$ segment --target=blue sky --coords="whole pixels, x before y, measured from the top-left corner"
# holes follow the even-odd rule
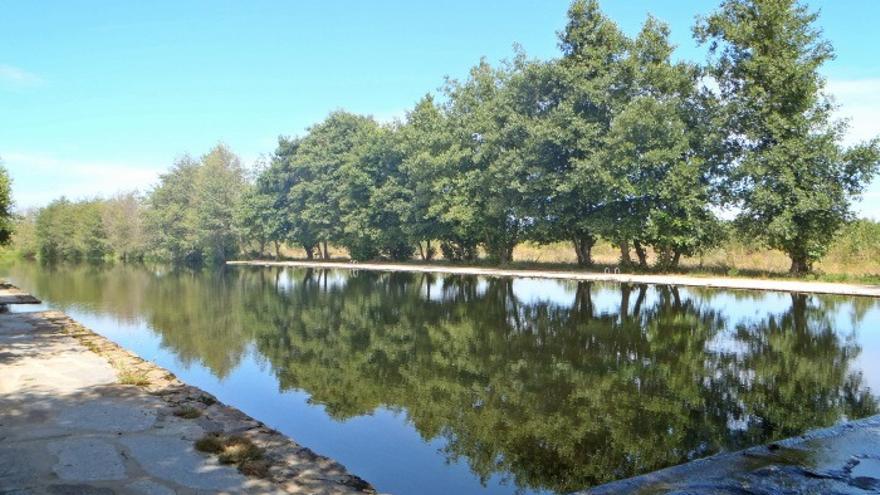
[[[401,116],[419,97],[440,87],[445,76],[460,77],[483,55],[493,62],[511,56],[513,43],[520,43],[530,56],[544,58],[558,56],[556,32],[564,26],[568,0],[394,1],[155,1],[149,2],[0,0],[0,155],[14,178],[14,196],[19,208],[42,205],[62,194],[75,198],[112,194],[118,190],[148,189],[177,156],[185,152],[199,155],[222,140],[249,163],[273,150],[277,136],[298,134],[333,110],[343,108],[385,120]],[[852,119],[849,141],[880,135],[880,68],[875,50],[880,44],[880,33],[875,22],[880,16],[880,2],[873,0],[812,0],[807,3],[822,10],[820,25],[837,49],[837,59],[822,68],[841,107],[840,115]],[[670,24],[679,57],[702,61],[706,51],[696,46],[689,33],[695,16],[713,11],[717,1],[645,0],[605,0],[602,7],[627,33],[635,34],[648,11]],[[880,219],[880,181],[874,181],[859,209],[862,214]]]

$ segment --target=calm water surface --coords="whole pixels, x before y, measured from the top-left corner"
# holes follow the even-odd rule
[[[741,448],[878,412],[875,390],[880,390],[880,304],[873,299],[543,280],[350,271],[244,267],[198,272],[136,266],[49,266],[20,262],[0,268],[3,276],[104,335],[323,454],[336,459],[383,491],[400,494],[564,493],[719,452]]]

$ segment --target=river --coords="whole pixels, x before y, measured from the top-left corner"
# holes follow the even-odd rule
[[[880,387],[880,299],[513,278],[270,267],[240,267],[196,271],[146,265],[46,265],[18,260],[0,266],[0,275],[101,334],[284,433],[300,443],[337,460],[384,492],[399,494],[454,494],[563,493],[650,471],[719,452],[743,448],[879,412],[876,392]]]

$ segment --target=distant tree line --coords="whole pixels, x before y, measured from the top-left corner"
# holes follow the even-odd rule
[[[561,57],[534,61],[518,51],[513,59],[495,67],[482,60],[464,80],[448,80],[439,97],[424,96],[401,122],[380,123],[371,118],[338,110],[297,138],[282,137],[271,158],[248,179],[238,158],[221,145],[200,159],[182,158],[140,202],[123,195],[98,208],[93,202],[68,203],[62,199],[36,214],[36,236],[39,254],[93,258],[107,255],[152,256],[175,261],[224,260],[251,246],[261,254],[268,246],[299,245],[309,258],[328,256],[328,244],[345,247],[353,259],[432,259],[439,251],[447,260],[472,260],[481,250],[497,263],[509,262],[519,242],[570,242],[581,265],[590,265],[596,240],[605,239],[619,248],[622,263],[647,266],[649,250],[657,254],[657,265],[666,270],[677,266],[681,257],[697,255],[719,244],[726,229],[717,214],[725,208],[737,213],[737,232],[790,256],[792,273],[806,273],[825,252],[839,229],[853,217],[851,205],[878,168],[880,145],[877,140],[850,147],[841,145],[846,125],[835,120],[819,69],[834,53],[815,25],[816,15],[795,0],[724,0],[717,11],[697,22],[693,36],[708,47],[709,61],[704,65],[674,60],[667,25],[650,16],[636,37],[628,37],[600,9],[597,0],[575,0],[560,38]],[[138,203],[116,212],[125,199]]]
[[[240,159],[223,145],[219,145],[197,160],[187,156],[182,156],[147,195],[140,195],[134,192],[121,193],[109,199],[92,199],[76,201],[61,198],[38,210],[26,213],[17,224],[15,245],[21,254],[51,260],[82,260],[95,261],[117,258],[125,260],[151,259],[182,263],[219,262],[237,255],[243,242],[237,216],[242,196],[249,186]]]

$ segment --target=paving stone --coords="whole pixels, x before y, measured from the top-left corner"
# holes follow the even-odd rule
[[[175,495],[176,492],[170,488],[152,480],[145,479],[136,481],[126,486],[135,493],[145,495]]]
[[[94,487],[89,485],[79,484],[59,484],[48,487],[47,492],[52,495],[113,495],[116,493],[112,489],[104,487]]]
[[[48,450],[59,459],[52,469],[61,479],[75,481],[116,480],[124,479],[126,475],[122,457],[114,445],[103,440],[88,438],[70,438],[48,443]]]
[[[41,474],[51,472],[54,461],[46,452],[45,448],[41,445],[14,445],[0,446],[0,493],[14,493],[18,490],[24,490],[23,494],[40,480]]]
[[[220,465],[213,460],[195,451],[191,441],[165,436],[139,435],[124,436],[120,440],[128,449],[132,458],[140,465],[142,469],[154,477],[198,490],[225,490],[236,491],[248,481],[234,468]]]
[[[106,432],[135,432],[147,430],[156,423],[156,411],[144,408],[142,404],[133,401],[130,403],[125,401],[95,400],[67,408],[60,412],[56,420],[59,425],[80,430],[90,430]]]

